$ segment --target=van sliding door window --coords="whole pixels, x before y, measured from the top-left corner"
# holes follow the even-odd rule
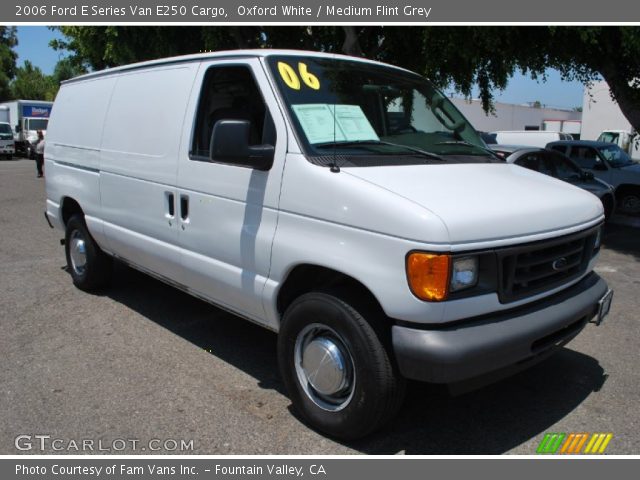
[[[276,137],[274,125],[257,84],[249,68],[245,66],[227,66],[223,67],[213,67],[208,70],[205,76],[200,96],[192,142],[190,158],[196,161],[211,161],[209,156],[211,137],[215,123],[222,120],[239,120],[248,121],[250,125],[249,138],[249,145],[275,145]]]

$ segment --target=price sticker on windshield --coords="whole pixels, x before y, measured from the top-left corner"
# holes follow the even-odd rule
[[[320,82],[317,76],[308,71],[308,67],[305,63],[301,62],[298,63],[298,74],[292,66],[284,62],[278,62],[277,66],[281,77],[286,85],[290,88],[296,90],[300,90],[301,86],[300,78],[304,84],[310,88],[318,91],[320,87]]]

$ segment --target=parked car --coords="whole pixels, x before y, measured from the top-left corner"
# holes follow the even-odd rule
[[[504,155],[506,161],[553,177],[571,184],[590,192],[597,196],[602,203],[606,219],[609,219],[616,207],[613,187],[605,182],[594,177],[593,173],[582,169],[574,162],[564,155],[554,150],[513,146],[508,149],[501,149],[499,154]]]
[[[494,380],[541,361],[577,335],[590,320],[598,324],[608,312],[613,293],[593,269],[598,257],[604,215],[601,203],[589,193],[496,159],[457,108],[427,80],[407,70],[368,60],[331,54],[278,50],[253,50],[198,54],[119,67],[63,82],[52,110],[46,149],[46,218],[63,232],[68,271],[78,289],[94,290],[108,285],[113,258],[279,333],[277,353],[281,375],[294,407],[310,425],[333,436],[346,439],[363,436],[391,419],[402,403],[405,378],[447,384]]]
[[[606,142],[590,141],[566,141],[552,142],[546,146],[565,155],[574,161],[582,168],[592,172],[595,177],[613,186],[619,212],[636,215],[640,213],[640,164],[632,160],[627,153],[614,144]]]
[[[506,145],[519,145],[543,148],[550,142],[560,140],[573,140],[573,137],[569,134],[561,132],[538,130],[526,130],[524,131],[500,131],[492,132],[496,139],[494,143]]]

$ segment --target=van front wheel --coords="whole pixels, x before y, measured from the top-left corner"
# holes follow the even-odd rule
[[[381,426],[393,417],[401,402],[404,392],[404,381],[396,373],[388,353],[372,327],[351,305],[332,295],[314,292],[303,295],[293,302],[284,315],[278,339],[278,357],[281,374],[294,407],[310,425],[331,436],[347,440],[362,437]]]
[[[71,217],[66,225],[65,246],[65,251],[67,263],[67,268],[72,277],[74,285],[82,290],[89,291],[95,290],[108,284],[111,278],[112,268],[112,258],[103,252],[89,233],[82,215],[76,214]]]

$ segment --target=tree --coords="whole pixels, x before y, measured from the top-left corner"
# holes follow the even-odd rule
[[[52,77],[45,75],[38,67],[34,67],[31,62],[27,60],[22,67],[17,68],[15,78],[11,84],[11,89],[13,98],[18,98],[36,100],[52,100],[56,90],[53,82]]]
[[[10,80],[15,76],[16,70],[16,63],[17,55],[13,48],[17,45],[16,28],[12,27],[0,26],[0,101],[4,101],[11,98]]]
[[[333,52],[343,52],[387,62],[422,73],[443,89],[452,85],[461,93],[470,97],[473,86],[478,86],[484,110],[491,111],[494,91],[504,89],[512,75],[517,71],[545,81],[545,72],[550,68],[559,69],[564,80],[578,80],[586,84],[602,77],[609,84],[614,99],[625,116],[636,129],[640,131],[640,28],[627,26],[567,27],[562,26],[540,27],[509,26],[505,27],[469,27],[319,26],[272,27],[250,26],[226,27],[146,27],[114,26],[104,27],[58,26],[66,40],[54,42],[54,47],[71,51],[73,60],[89,68],[98,69],[130,62],[211,49],[246,48],[297,48]]]

